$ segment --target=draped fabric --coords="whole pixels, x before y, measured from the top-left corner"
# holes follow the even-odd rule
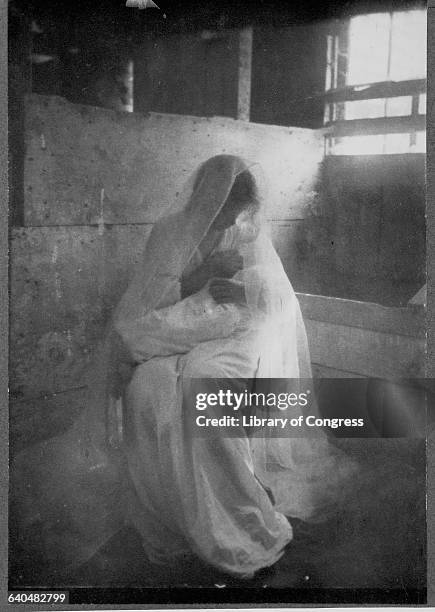
[[[216,304],[206,287],[182,300],[179,281],[187,269],[194,270],[201,261],[200,246],[225,203],[237,176],[248,169],[254,175],[256,169],[237,157],[223,154],[206,161],[189,181],[181,199],[181,212],[163,219],[155,224],[134,277],[116,309],[89,373],[87,403],[79,419],[66,434],[25,451],[13,465],[17,503],[17,519],[23,539],[30,525],[41,524],[45,538],[45,554],[56,563],[75,566],[87,559],[127,522],[141,534],[146,552],[155,563],[169,563],[190,552],[222,570],[238,576],[250,577],[259,568],[274,564],[293,537],[288,515],[306,519],[321,516],[321,507],[335,496],[347,469],[332,452],[324,436],[315,439],[256,436],[198,438],[188,434],[183,417],[183,403],[189,395],[190,381],[197,378],[278,378],[287,379],[293,391],[298,381],[312,378],[305,329],[297,298],[270,240],[259,210],[247,208],[221,236],[213,252],[236,250],[242,257],[243,267],[232,279],[243,286],[247,304]],[[123,438],[118,426],[120,406],[125,420]]]

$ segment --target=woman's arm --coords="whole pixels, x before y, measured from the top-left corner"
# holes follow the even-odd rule
[[[241,315],[239,311],[233,304],[215,305],[198,313],[197,308],[193,309],[193,296],[171,306],[143,313],[135,319],[119,320],[116,324],[116,330],[136,362],[142,362],[157,356],[167,356],[186,353],[200,343],[210,340],[227,337],[235,330],[241,319]]]
[[[181,276],[181,296],[183,299],[197,292],[204,287],[209,280],[216,277],[223,278],[231,278],[239,271],[243,268],[243,259],[239,253],[235,250],[218,251],[210,256],[201,264],[195,269],[187,275]]]
[[[242,305],[246,305],[247,301],[246,300],[245,285],[242,281],[236,280],[231,280],[223,278],[213,278],[209,286],[209,292],[217,304],[225,304],[232,303]]]

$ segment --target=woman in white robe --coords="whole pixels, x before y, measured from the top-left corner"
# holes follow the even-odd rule
[[[14,466],[20,508],[17,515],[22,535],[31,523],[45,524],[45,552],[55,563],[73,566],[86,560],[126,523],[135,526],[143,541],[145,552],[153,563],[172,564],[192,553],[227,574],[246,578],[277,561],[292,538],[292,528],[287,516],[309,519],[336,489],[340,470],[325,438],[249,437],[243,429],[235,436],[197,436],[186,425],[185,403],[191,400],[190,382],[196,378],[237,380],[273,377],[287,379],[293,390],[297,380],[311,379],[309,354],[303,321],[296,296],[261,222],[261,201],[252,168],[236,156],[219,155],[204,162],[188,185],[182,212],[161,220],[153,228],[141,264],[116,310],[91,372],[87,405],[74,427],[63,436],[43,444],[19,457]],[[59,506],[68,514],[59,537],[49,537],[56,525],[59,536]],[[119,441],[119,408],[122,401],[125,432]]]
[[[211,437],[187,434],[183,404],[192,400],[188,380],[197,378],[238,380],[270,377],[290,379],[310,379],[311,373],[306,336],[297,299],[261,222],[261,201],[252,171],[240,158],[222,155],[209,159],[198,171],[191,194],[182,214],[162,221],[154,232],[159,238],[156,252],[148,251],[148,258],[160,264],[175,257],[163,251],[161,245],[178,245],[180,229],[193,223],[202,227],[183,266],[182,248],[178,258],[180,274],[167,277],[168,265],[158,270],[153,282],[164,289],[157,300],[136,299],[133,288],[119,307],[114,325],[136,366],[124,395],[124,405],[129,424],[125,447],[129,473],[134,486],[130,496],[129,519],[141,534],[147,554],[153,562],[171,563],[191,552],[223,571],[237,576],[250,577],[259,569],[273,564],[283,554],[285,545],[292,539],[292,527],[282,511],[303,518],[311,514],[313,502],[301,488],[300,466],[295,466],[294,451],[304,454],[305,483],[311,477],[306,470],[308,456],[313,471],[313,448],[321,449],[325,441],[279,439],[251,438],[242,429],[237,436],[227,436],[223,430]],[[141,270],[138,285],[142,288],[148,284]],[[210,186],[214,189],[215,199],[210,198]],[[274,501],[281,500],[281,511]],[[324,451],[318,461],[326,460]]]

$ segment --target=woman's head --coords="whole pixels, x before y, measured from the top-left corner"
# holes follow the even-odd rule
[[[259,209],[260,205],[258,191],[255,179],[250,171],[247,169],[237,174],[229,194],[219,213],[213,223],[213,229],[223,230],[234,224],[239,214],[247,210],[255,212]]]
[[[256,179],[247,163],[238,156],[226,154],[220,154],[207,159],[198,169],[195,175],[190,199],[184,211],[194,215],[195,219],[215,217],[210,229],[222,231],[232,226],[243,212],[252,219],[260,207],[259,192]]]

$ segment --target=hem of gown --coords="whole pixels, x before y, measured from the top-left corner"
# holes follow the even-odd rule
[[[290,524],[285,516],[281,515],[283,520],[288,528],[287,537],[282,540],[269,550],[267,554],[249,569],[238,569],[214,562],[208,558],[195,551],[194,547],[177,551],[170,555],[153,555],[144,538],[141,535],[144,551],[146,556],[150,562],[161,567],[170,567],[171,565],[187,558],[197,559],[220,572],[224,573],[232,577],[248,580],[253,578],[258,571],[271,567],[284,555],[286,548],[293,538],[293,532]]]
[[[288,520],[284,515],[280,515],[287,528],[287,536],[268,551],[269,554],[265,556],[251,567],[251,569],[242,571],[227,567],[220,564],[215,564],[208,560],[206,562],[222,572],[234,577],[248,580],[253,578],[258,571],[273,566],[284,554],[287,546],[293,539],[293,530]]]

